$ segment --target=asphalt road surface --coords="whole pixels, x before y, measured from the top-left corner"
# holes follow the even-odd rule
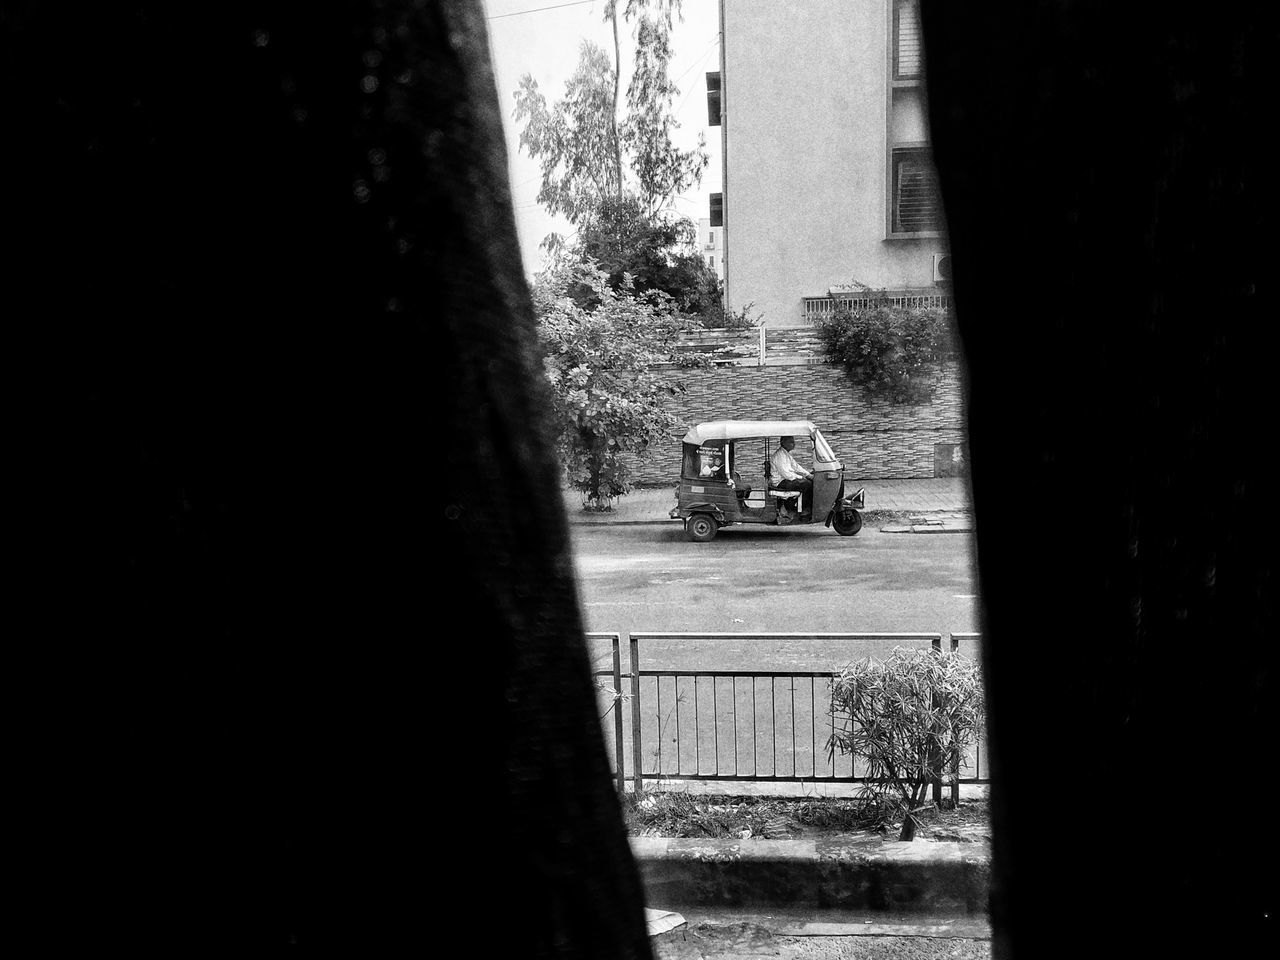
[[[967,533],[926,534],[884,533],[867,526],[855,537],[842,537],[826,527],[728,529],[708,543],[692,543],[676,523],[665,525],[576,525],[572,533],[581,604],[588,631],[602,633],[765,634],[759,637],[639,638],[640,695],[646,771],[678,777],[690,773],[819,775],[826,767],[824,744],[830,721],[826,676],[862,656],[887,657],[897,647],[928,649],[928,638],[836,638],[820,634],[944,634],[978,632],[978,590],[972,536]],[[612,643],[598,638],[589,643],[595,671],[612,671]],[[609,679],[600,677],[602,714],[608,723]],[[622,745],[627,769],[633,769],[633,747],[628,737]],[[620,645],[620,670],[630,671],[629,646]],[[960,651],[977,658],[978,643],[964,639]],[[833,772],[847,774],[845,757]],[[681,678],[651,671],[677,671]]]
[[[979,632],[979,595],[973,540],[969,533],[924,534],[882,533],[869,526],[853,537],[841,537],[826,527],[725,529],[710,544],[687,541],[678,523],[670,525],[574,526],[573,544],[583,614],[589,631],[656,632],[952,633]],[[797,649],[792,651],[802,661],[810,659]]]

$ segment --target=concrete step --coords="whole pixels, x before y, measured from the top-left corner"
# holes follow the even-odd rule
[[[768,906],[856,910],[882,914],[980,917],[986,914],[989,899],[990,849],[988,844],[921,840],[903,842],[856,836],[847,838],[808,840],[716,840],[633,837],[630,841],[644,880],[648,903],[666,908]]]

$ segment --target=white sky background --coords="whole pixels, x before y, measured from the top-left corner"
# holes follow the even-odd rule
[[[567,236],[572,230],[564,219],[550,217],[535,201],[541,182],[540,166],[519,148],[519,129],[514,119],[514,94],[524,73],[531,73],[549,103],[559,100],[578,61],[580,42],[589,38],[613,57],[612,26],[604,20],[604,0],[596,0],[564,6],[570,0],[482,0],[487,19],[492,61],[506,136],[511,193],[525,272],[530,276],[542,266],[542,256],[537,245],[553,230]],[[683,23],[677,18],[672,32],[670,75],[679,89],[672,106],[679,127],[672,136],[678,149],[693,149],[700,131],[705,135],[709,162],[700,184],[675,200],[671,209],[695,222],[708,216],[710,194],[721,190],[721,148],[719,127],[708,127],[705,73],[719,70],[719,0],[683,0]],[[622,96],[629,78],[629,49],[634,49],[631,25],[619,18],[623,65]]]

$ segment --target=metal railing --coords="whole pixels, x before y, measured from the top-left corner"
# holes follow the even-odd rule
[[[949,309],[951,301],[950,293],[922,290],[892,291],[884,294],[850,292],[832,293],[825,296],[802,297],[803,315],[806,319],[814,319],[831,314],[841,307],[851,310],[867,309],[873,301],[884,299],[890,306],[902,308],[930,308]]]
[[[610,668],[594,670],[601,696],[612,768],[619,790],[643,790],[645,780],[740,781],[805,784],[870,782],[865,767],[851,757],[830,753],[824,748],[829,734],[835,733],[835,719],[830,709],[830,684],[839,670],[775,669],[718,669],[706,659],[723,660],[718,651],[707,659],[705,650],[734,642],[751,648],[772,641],[775,657],[794,644],[817,642],[834,643],[848,661],[865,655],[886,655],[892,648],[912,646],[954,650],[978,642],[979,634],[899,633],[664,633],[588,633],[588,641],[610,648],[596,659],[611,659]],[[947,779],[954,799],[961,784],[987,784],[980,741],[965,758],[954,757]],[[641,647],[666,647],[692,663],[645,668],[641,661]],[[942,772],[934,784],[935,800],[941,796]],[[627,646],[627,670],[622,670],[622,646]],[[630,738],[626,736],[624,713],[630,720]]]

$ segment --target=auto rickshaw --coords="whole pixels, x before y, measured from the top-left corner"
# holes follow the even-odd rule
[[[859,511],[864,509],[864,487],[846,496],[842,464],[816,426],[810,421],[723,421],[702,422],[688,431],[683,440],[680,483],[677,489],[677,503],[668,516],[682,520],[688,539],[699,542],[712,541],[720,528],[732,524],[803,525],[821,522],[844,536],[857,535],[863,523]],[[773,477],[772,458],[783,436],[811,443],[812,503],[802,504],[799,491],[778,489],[779,478]],[[803,463],[810,451],[797,444],[796,452]]]

